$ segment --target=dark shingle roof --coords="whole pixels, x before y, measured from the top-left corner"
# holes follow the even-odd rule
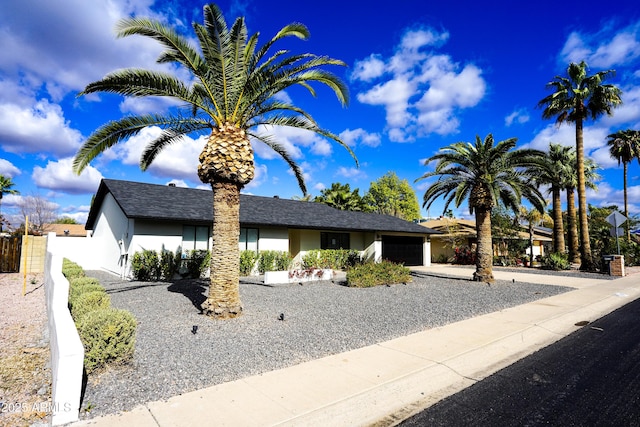
[[[404,232],[424,234],[433,234],[438,232],[415,223],[403,220],[392,216],[369,213],[343,211],[318,203],[240,194],[240,223],[244,226],[285,226],[290,228],[336,230],[394,232]],[[106,179],[102,180],[88,216],[86,229],[92,229],[97,218],[97,214],[106,194],[111,193],[124,213],[129,218],[198,223],[211,223],[213,219],[212,210],[212,191],[206,190]]]

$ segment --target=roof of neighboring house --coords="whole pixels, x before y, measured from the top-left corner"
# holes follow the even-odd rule
[[[476,237],[475,221],[471,220],[443,217],[440,218],[427,220],[420,223],[422,226],[442,232],[443,236],[448,235],[455,234],[459,236],[469,236]]]
[[[46,224],[43,228],[43,234],[54,232],[57,236],[70,237],[86,237],[87,233],[84,225],[80,224]]]
[[[388,215],[338,210],[325,204],[240,194],[240,223],[244,226],[285,226],[290,228],[361,231],[402,232],[422,234],[433,234],[438,232],[418,224]],[[100,185],[87,219],[85,229],[93,229],[101,204],[108,193],[112,194],[116,202],[128,218],[181,222],[208,223],[213,222],[212,205],[212,192],[207,190],[159,185],[119,180],[103,179]]]
[[[424,226],[443,233],[443,234],[436,237],[444,238],[448,236],[455,235],[462,237],[476,237],[475,221],[466,219],[462,219],[443,217],[440,218],[424,221],[419,224]],[[540,241],[551,241],[550,234],[550,229],[542,227],[534,227],[533,232],[534,239]],[[519,231],[517,237],[521,239],[529,239],[529,235],[527,227],[523,227],[523,230]],[[496,237],[500,236],[492,236]]]

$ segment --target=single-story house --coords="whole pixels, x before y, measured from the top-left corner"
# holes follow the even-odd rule
[[[431,236],[431,258],[432,262],[448,262],[454,257],[454,248],[464,246],[473,247],[477,242],[477,238],[475,220],[443,217],[422,221],[420,224],[432,230],[439,231],[441,234],[435,234]],[[552,240],[552,230],[542,227],[534,227],[533,232],[533,256],[543,256],[548,248]],[[516,236],[510,236],[506,239],[512,239],[529,240],[529,235],[528,228],[524,227]],[[504,250],[499,244],[494,244],[494,255],[497,256],[505,255]],[[500,236],[492,236],[496,239],[500,239]],[[529,247],[526,254],[530,253]]]
[[[43,226],[43,234],[53,233],[57,236],[62,237],[84,237],[87,235],[87,231],[85,229],[85,225],[81,224],[47,224]]]
[[[431,265],[430,236],[438,232],[418,224],[387,215],[340,210],[318,203],[240,194],[240,250],[267,250],[288,251],[299,262],[307,251],[318,249],[351,249],[359,251],[364,258],[377,261],[384,259],[401,262],[408,266]],[[126,276],[130,274],[130,260],[133,254],[145,249],[158,250],[162,248],[173,251],[180,247],[185,251],[211,248],[212,192],[208,190],[159,185],[108,179],[103,179],[92,204],[85,227],[90,233],[94,256],[99,260],[100,268]]]

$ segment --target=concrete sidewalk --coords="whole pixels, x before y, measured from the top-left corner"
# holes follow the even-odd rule
[[[631,275],[616,280],[575,278],[560,276],[495,271],[496,278],[575,287],[573,291],[355,350],[322,358],[291,367],[233,381],[173,397],[165,401],[149,402],[130,411],[74,423],[73,426],[252,426],[381,426],[392,425],[452,394],[463,389],[543,347],[552,343],[578,329],[576,322],[593,321],[640,297],[640,275]],[[424,272],[470,277],[472,270],[449,267],[426,267]]]

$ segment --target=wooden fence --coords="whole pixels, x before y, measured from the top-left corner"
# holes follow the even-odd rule
[[[21,250],[22,237],[2,237],[0,240],[0,273],[14,273],[19,272],[20,268]]]

